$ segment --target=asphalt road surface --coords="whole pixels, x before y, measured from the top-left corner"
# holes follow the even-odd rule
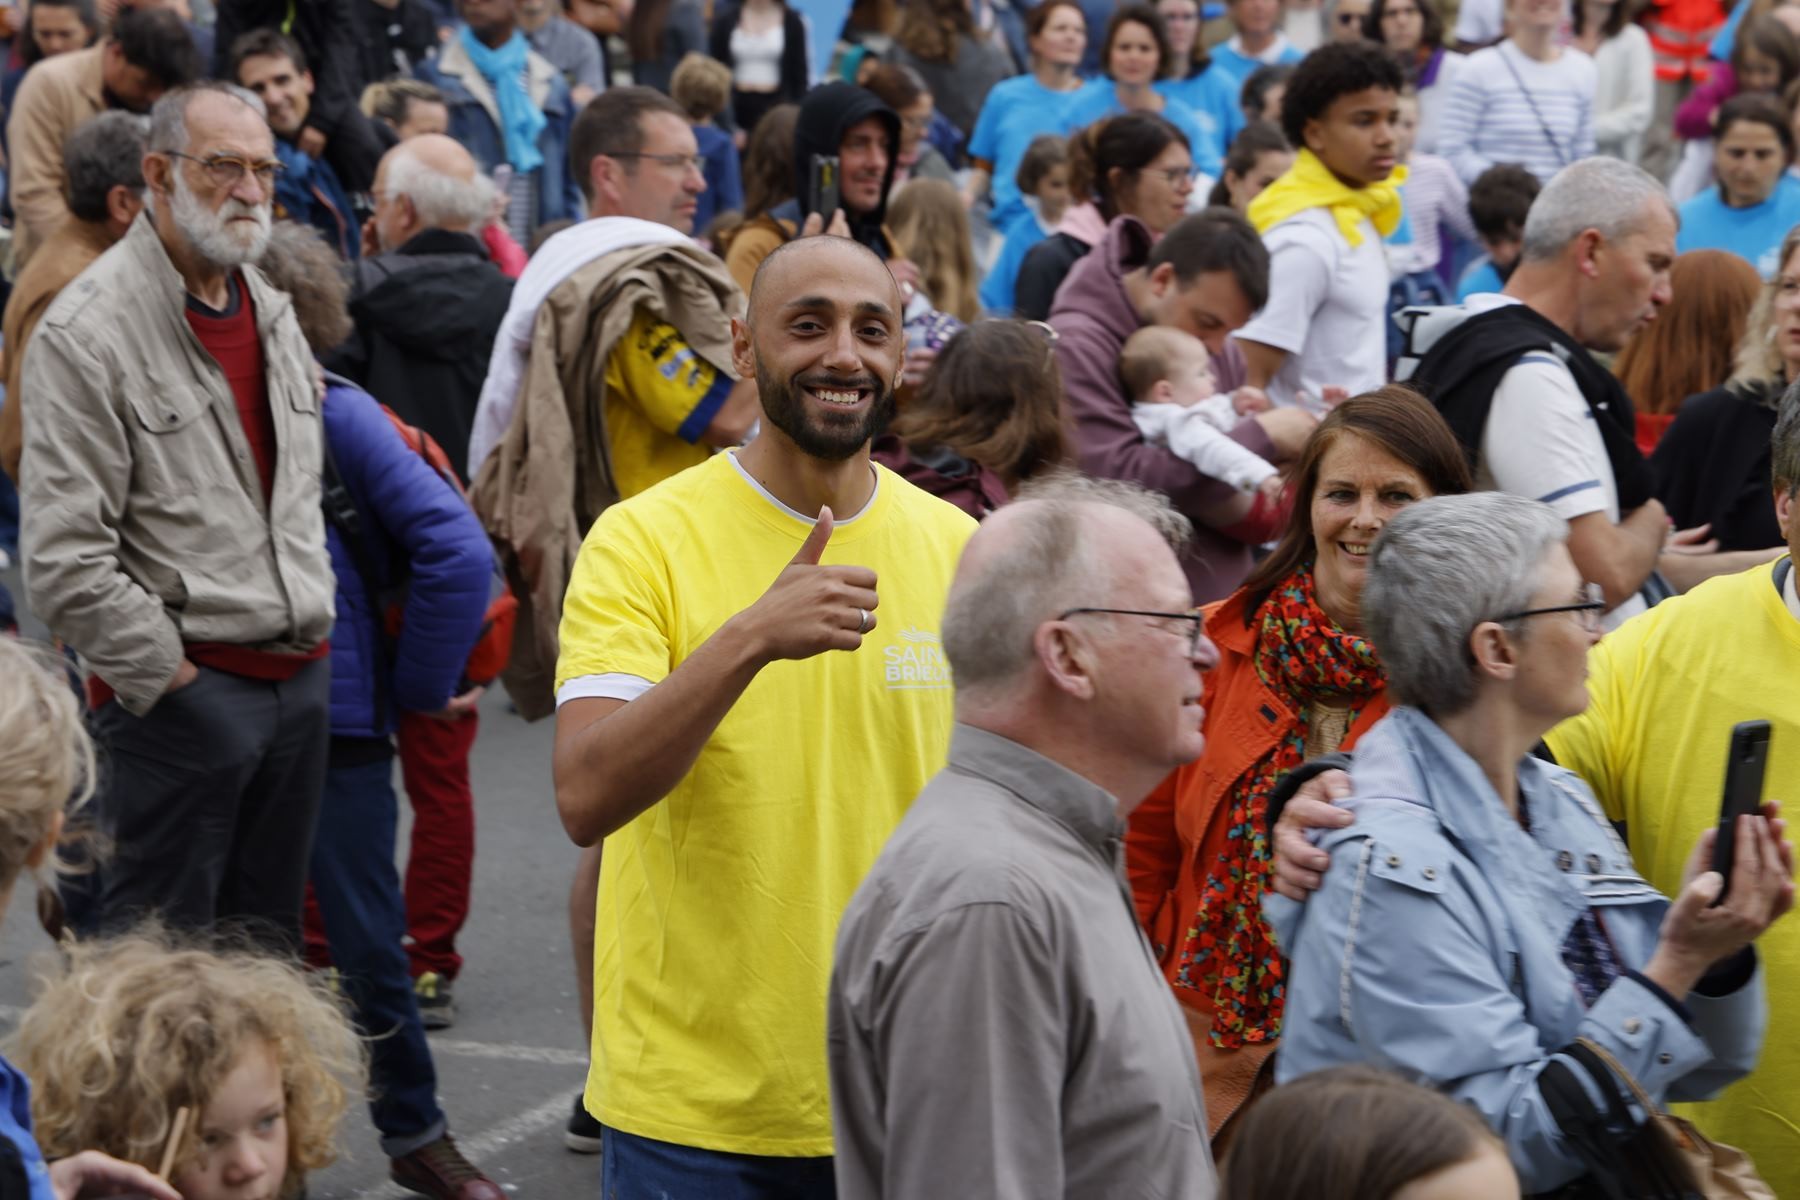
[[[510,1194],[527,1200],[569,1200],[598,1196],[598,1157],[573,1154],[562,1145],[562,1132],[585,1075],[586,1057],[568,948],[565,894],[578,855],[555,817],[550,780],[551,722],[528,725],[508,711],[504,696],[494,692],[483,700],[481,733],[472,760],[478,828],[472,913],[458,944],[466,963],[456,986],[457,1024],[430,1037],[438,1070],[440,1099],[460,1146]],[[349,1112],[340,1136],[341,1159],[309,1180],[309,1200],[394,1200],[413,1195],[387,1182],[387,1166],[364,1108]],[[32,958],[46,951],[49,943],[34,921],[29,879],[20,888],[0,934],[0,1026],[9,1031],[21,1006],[29,1002]],[[0,574],[24,608],[17,567]],[[402,803],[401,854],[405,853],[408,808]],[[25,633],[43,632],[25,615]]]

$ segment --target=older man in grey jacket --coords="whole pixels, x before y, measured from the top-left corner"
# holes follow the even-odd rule
[[[95,908],[77,923],[116,927],[150,910],[181,927],[238,919],[274,943],[294,939],[325,765],[329,677],[324,654],[333,619],[333,576],[325,547],[320,501],[321,433],[314,367],[287,298],[251,267],[269,238],[275,158],[271,133],[254,96],[212,83],[172,92],[156,104],[143,172],[153,207],[51,304],[26,350],[22,386],[41,400],[25,433],[23,536],[30,603],[50,628],[87,660],[107,764],[97,811],[113,850],[95,882]]]
[[[942,641],[955,678],[957,717],[947,767],[924,788],[849,906],[840,929],[828,1010],[837,1187],[843,1200],[961,1195],[1024,1197],[1130,1195],[1205,1200],[1216,1190],[1201,1089],[1189,1034],[1137,922],[1121,868],[1125,817],[1163,776],[1201,751],[1201,672],[1216,663],[1174,550],[1190,527],[1163,499],[1128,484],[1071,478],[993,515],[967,546],[947,603]]]

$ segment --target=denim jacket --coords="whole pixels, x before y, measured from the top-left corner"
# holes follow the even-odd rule
[[[1333,1065],[1363,1061],[1415,1078],[1474,1106],[1503,1140],[1528,1194],[1552,1189],[1581,1175],[1582,1168],[1539,1094],[1538,1077],[1552,1058],[1583,1072],[1562,1050],[1581,1037],[1607,1048],[1656,1101],[1704,1099],[1754,1067],[1767,1016],[1759,969],[1727,995],[1671,998],[1636,972],[1652,957],[1668,902],[1644,881],[1583,782],[1565,769],[1528,757],[1519,764],[1519,784],[1533,828],[1528,832],[1513,820],[1473,759],[1416,709],[1397,708],[1361,740],[1353,768],[1355,823],[1321,839],[1334,860],[1320,891],[1302,906],[1268,893],[1263,908],[1291,962],[1277,1080],[1284,1081]],[[1560,951],[1585,908],[1597,910],[1624,970],[1590,1008],[1585,1006]]]

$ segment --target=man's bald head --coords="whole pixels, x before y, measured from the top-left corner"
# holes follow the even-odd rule
[[[1126,483],[1059,472],[1022,490],[1019,500],[987,517],[965,548],[947,602],[942,631],[943,643],[958,693],[998,694],[1022,680],[1037,656],[1034,640],[1038,628],[1071,607],[1111,606],[1121,582],[1139,572],[1176,564],[1175,554],[1191,536],[1191,524],[1160,495]]]
[[[764,259],[755,272],[749,296],[749,320],[753,329],[766,301],[772,296],[782,303],[804,290],[823,273],[847,279],[862,277],[874,287],[872,297],[898,314],[903,313],[904,307],[897,283],[883,260],[867,246],[848,238],[825,236],[797,238],[780,245]]]
[[[470,233],[485,223],[493,207],[495,189],[465,147],[445,135],[423,134],[397,144],[381,159],[375,180],[376,229],[383,251],[391,250],[427,228]]]

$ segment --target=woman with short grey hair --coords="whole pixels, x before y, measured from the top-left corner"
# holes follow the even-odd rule
[[[1549,728],[1587,708],[1585,654],[1598,639],[1605,602],[1573,565],[1564,521],[1536,501],[1492,492],[1423,500],[1395,514],[1373,546],[1363,601],[1365,623],[1400,704],[1358,744],[1353,775],[1355,822],[1323,838],[1335,865],[1304,909],[1273,896],[1264,906],[1291,961],[1278,1082],[1342,1063],[1367,1062],[1433,1084],[1479,1111],[1505,1143],[1527,1194],[1553,1191],[1585,1176],[1589,1159],[1558,1122],[1549,1096],[1604,1093],[1619,1069],[1637,1079],[1653,1101],[1704,1099],[1754,1066],[1767,1013],[1753,941],[1791,906],[1792,855],[1764,816],[1741,819],[1727,897],[1715,907],[1722,881],[1710,868],[1713,836],[1700,839],[1672,904],[1645,883],[1584,782],[1531,752]]]

